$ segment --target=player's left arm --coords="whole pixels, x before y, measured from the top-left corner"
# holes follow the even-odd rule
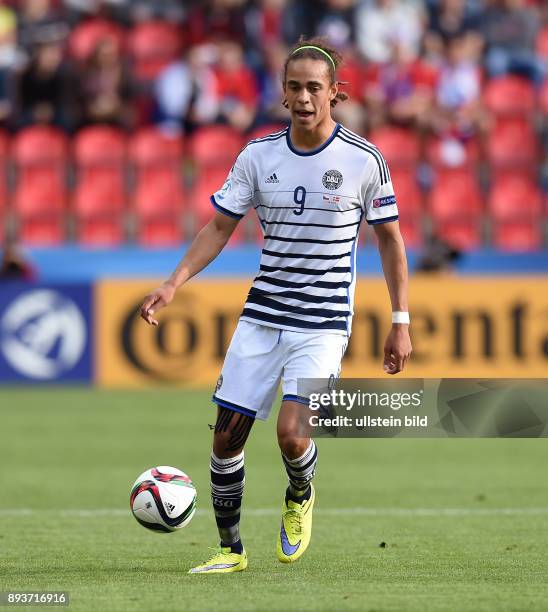
[[[408,270],[405,249],[398,222],[394,221],[375,225],[374,229],[378,240],[379,251],[381,258],[383,270],[389,293],[393,312],[408,312]],[[408,324],[393,323],[384,346],[384,368],[387,373],[392,375],[402,371],[411,354],[412,350]]]

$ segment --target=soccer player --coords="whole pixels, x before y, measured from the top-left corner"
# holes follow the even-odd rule
[[[244,481],[244,446],[255,419],[267,419],[281,380],[283,397],[277,423],[277,436],[289,482],[283,502],[281,527],[277,540],[277,557],[283,563],[295,562],[305,551],[310,541],[315,494],[313,485],[318,453],[313,439],[298,437],[299,403],[297,379],[337,377],[351,331],[355,282],[355,260],[358,231],[363,218],[375,228],[393,311],[393,323],[384,347],[384,370],[391,375],[401,371],[411,353],[407,299],[407,267],[404,246],[399,229],[397,205],[387,165],[377,147],[334,121],[330,109],[347,96],[338,89],[337,68],[342,58],[321,39],[301,40],[287,57],[283,75],[284,105],[291,111],[291,125],[287,129],[250,142],[239,155],[223,187],[210,198],[217,213],[199,233],[171,277],[143,300],[141,315],[151,325],[159,324],[153,315],[172,301],[176,290],[208,265],[223,249],[241,218],[254,207],[265,233],[259,274],[255,279],[227,353],[212,400],[218,405],[210,467],[213,506],[221,542],[217,553],[189,573],[226,573],[244,570],[249,562],[240,537],[239,527]]]

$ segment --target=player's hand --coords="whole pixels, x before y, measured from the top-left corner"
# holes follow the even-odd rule
[[[389,374],[394,375],[403,370],[412,352],[412,347],[409,332],[409,326],[402,324],[394,324],[386,340],[384,348],[384,370]]]
[[[158,321],[152,317],[157,311],[166,306],[172,301],[176,290],[170,285],[164,284],[145,297],[142,305],[140,309],[140,316],[148,323],[155,326],[158,326]]]

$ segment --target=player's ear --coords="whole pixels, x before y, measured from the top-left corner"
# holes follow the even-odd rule
[[[336,97],[338,92],[339,86],[338,80],[337,82],[336,80],[331,86],[330,91],[330,101],[333,101]]]

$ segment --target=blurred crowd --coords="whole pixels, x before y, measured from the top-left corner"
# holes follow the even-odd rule
[[[548,3],[538,0],[107,0],[12,0],[0,5],[0,119],[9,129],[17,129],[32,123],[51,123],[71,132],[92,123],[110,123],[130,129],[154,122],[185,131],[210,123],[227,123],[243,131],[257,125],[287,119],[281,103],[280,72],[288,48],[302,35],[322,35],[343,52],[347,62],[339,75],[352,101],[337,108],[338,117],[350,128],[364,134],[388,122],[439,132],[454,132],[464,137],[487,130],[489,119],[481,103],[482,87],[487,79],[510,73],[518,74],[540,88],[548,72]]]
[[[301,36],[323,36],[344,55],[345,63],[339,71],[340,82],[350,99],[334,108],[335,119],[378,144],[390,164],[398,197],[405,205],[400,221],[408,245],[420,245],[440,236],[460,248],[470,249],[485,244],[513,250],[536,249],[548,243],[548,225],[545,212],[548,187],[548,1],[544,0],[5,0],[0,2],[0,151],[6,171],[0,174],[0,227],[18,227],[23,240],[54,243],[71,234],[57,224],[50,234],[33,229],[38,210],[95,214],[103,207],[120,210],[120,228],[112,235],[102,229],[89,242],[114,243],[132,236],[131,207],[152,207],[157,215],[162,197],[175,219],[193,217],[202,220],[199,201],[215,190],[244,141],[287,123],[289,117],[282,105],[281,72],[288,50]],[[123,140],[131,141],[129,148],[139,158],[141,133],[151,128],[178,141],[170,180],[159,170],[156,184],[145,173],[140,185],[133,157],[129,168],[138,178],[129,182]],[[92,125],[97,127],[97,156],[118,157],[115,178],[98,180],[83,170]],[[66,143],[74,144],[77,182],[70,182],[73,161]],[[215,145],[218,133],[204,137],[213,128],[230,132]],[[176,165],[189,152],[194,169]],[[36,159],[36,148],[48,149],[49,160]],[[51,165],[47,178],[37,165]],[[170,234],[171,242],[192,233]],[[151,145],[144,144],[143,154],[146,159]],[[159,232],[156,243],[169,239]],[[219,161],[223,150],[230,158]]]

